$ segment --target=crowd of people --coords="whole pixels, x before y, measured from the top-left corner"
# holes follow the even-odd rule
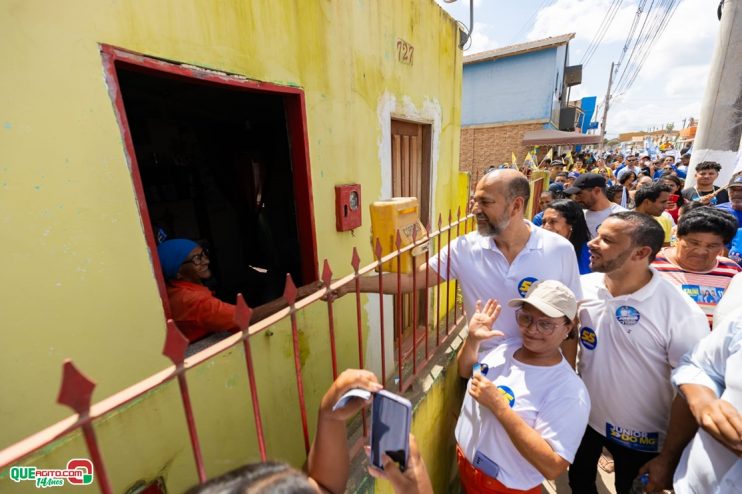
[[[696,187],[682,189],[689,155],[677,163],[667,158],[655,163],[645,155],[598,159],[594,165],[583,158],[564,176],[563,163],[551,161],[552,185],[540,198],[542,213],[531,221],[523,218],[530,198],[529,179],[516,169],[494,169],[479,179],[471,203],[478,229],[457,239],[418,269],[417,280],[458,279],[468,320],[467,336],[457,355],[458,373],[469,382],[455,430],[459,475],[466,493],[538,493],[542,482],[567,472],[574,493],[597,493],[596,477],[601,456],[612,458],[617,494],[633,493],[638,481],[647,493],[672,488],[678,493],[742,493],[742,309],[733,302],[742,300],[740,256],[740,217],[742,213],[742,174],[735,175],[724,188],[713,185],[721,166],[709,161],[696,166]],[[343,422],[365,404],[357,403],[342,412],[331,412],[331,404],[349,387],[378,390],[377,378],[366,371],[346,371],[322,400],[317,434],[308,463],[308,476],[270,464],[281,475],[299,475],[310,489],[284,492],[342,492],[347,476],[347,448]],[[427,472],[413,437],[409,468],[403,473],[388,457],[383,471],[371,469],[373,476],[389,479],[397,492],[432,492]],[[412,274],[361,277],[360,291],[392,293],[412,291]],[[197,492],[227,492],[214,487],[246,478],[244,473],[214,480]],[[343,296],[351,286],[336,289],[331,296]]]

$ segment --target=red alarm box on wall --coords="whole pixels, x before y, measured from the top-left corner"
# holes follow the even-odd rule
[[[336,231],[349,231],[361,226],[361,189],[360,184],[347,184],[335,186],[336,224]]]

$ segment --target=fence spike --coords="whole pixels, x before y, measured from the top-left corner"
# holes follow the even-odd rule
[[[85,375],[76,367],[71,359],[65,359],[63,365],[62,381],[57,399],[57,403],[68,406],[81,415],[88,413],[91,405],[91,399],[96,383]]]
[[[395,244],[398,250],[400,249],[402,245],[402,241],[401,234],[399,230],[397,230]]]
[[[184,361],[185,352],[189,343],[187,338],[181,333],[176,324],[172,319],[168,319],[167,324],[167,331],[165,343],[162,353],[170,359],[176,366]]]
[[[235,316],[234,320],[237,326],[241,330],[246,330],[249,326],[253,311],[246,303],[242,294],[238,292],[237,299]]]
[[[355,273],[358,273],[360,265],[361,260],[356,248],[354,245],[353,250],[353,252],[351,262],[351,264],[354,269]]]
[[[381,243],[379,238],[378,237],[376,238],[375,253],[376,257],[378,261],[380,261],[382,257],[382,248]]]
[[[324,259],[322,275],[321,277],[324,287],[329,290],[330,285],[332,281],[332,271],[329,264],[328,260]]]
[[[290,274],[286,274],[286,282],[283,296],[291,306],[296,302],[297,293],[297,289],[294,283]]]
[[[439,230],[439,233],[442,228],[442,213],[439,212],[438,221],[438,232]]]
[[[460,220],[461,216],[461,208],[460,204],[457,208],[457,210],[456,214],[457,220]]]
[[[412,235],[412,239],[413,243],[415,243],[417,239],[418,229],[417,223],[415,223],[413,224]]]

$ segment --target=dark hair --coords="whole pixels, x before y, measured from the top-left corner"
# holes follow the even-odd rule
[[[580,251],[585,243],[590,239],[590,232],[585,220],[584,213],[580,205],[575,201],[568,199],[560,199],[551,202],[546,206],[545,210],[552,209],[558,211],[568,224],[571,226],[572,230],[569,240],[572,244],[578,256]]]
[[[635,180],[637,178],[637,174],[632,170],[629,170],[622,178],[617,181],[622,185],[624,184],[628,181],[628,177],[632,174]]]
[[[516,176],[511,179],[508,185],[506,196],[506,198],[510,201],[518,197],[522,197],[524,199],[524,203],[527,204],[530,197],[530,187],[528,179],[524,176]]]
[[[566,172],[562,171],[564,172],[559,172],[555,175],[558,177],[566,177],[568,176],[568,172]]]
[[[698,201],[690,201],[681,206],[679,212],[679,216],[685,215],[687,213],[693,210],[705,207],[711,207]]]
[[[663,180],[667,180],[671,181],[677,185],[678,186],[678,190],[681,190],[683,186],[683,180],[679,177],[677,175],[673,175],[671,171],[664,171],[660,177],[659,181]]]
[[[730,242],[736,234],[738,227],[737,218],[730,213],[713,207],[704,207],[694,209],[681,216],[677,229],[677,236],[681,237],[691,233],[709,233],[721,236],[723,243],[726,244]]]
[[[212,479],[203,484],[195,486],[188,490],[186,494],[242,494],[248,491],[252,494],[316,494],[316,491],[305,474],[284,463],[269,461],[260,463],[255,463],[240,467],[218,477]]]
[[[657,182],[655,182],[650,184],[639,187],[635,192],[634,199],[635,207],[641,205],[645,200],[649,200],[653,202],[658,199],[662,192],[669,192],[672,190],[668,185]]]
[[[606,195],[610,201],[613,201],[613,198],[617,192],[618,194],[619,192],[623,194],[623,188],[625,188],[621,185],[613,185],[606,188]]]
[[[669,171],[665,171],[661,176],[659,180],[660,182],[664,180],[666,181],[670,181],[677,185],[678,190],[675,194],[677,195],[676,203],[677,207],[681,207],[685,204],[685,200],[682,195],[681,192],[683,188],[683,180],[679,177],[673,174]]]
[[[652,249],[648,260],[652,262],[663,245],[665,234],[663,229],[657,221],[653,217],[646,214],[634,211],[627,211],[614,214],[608,217],[631,223],[633,227],[630,233],[633,246],[638,247],[648,246]]]
[[[717,162],[713,161],[704,161],[699,163],[698,163],[695,168],[696,172],[706,170],[712,169],[718,172],[722,169],[721,165]]]

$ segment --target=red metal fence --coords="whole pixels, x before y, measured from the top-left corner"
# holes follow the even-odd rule
[[[65,435],[81,429],[96,472],[101,492],[108,494],[113,492],[106,469],[105,454],[100,450],[92,422],[111,413],[152,390],[177,378],[190,438],[190,442],[199,482],[206,480],[203,455],[188,387],[187,374],[188,370],[241,343],[243,347],[260,458],[267,460],[266,441],[250,343],[251,338],[288,318],[291,326],[295,376],[305,451],[309,452],[310,442],[296,313],[315,303],[326,303],[327,309],[333,379],[338,375],[335,335],[334,299],[325,296],[332,291],[349,284],[354,286],[358,356],[358,368],[365,368],[364,358],[360,279],[390,261],[411,255],[413,280],[412,327],[405,332],[403,324],[404,303],[393,303],[396,364],[395,390],[403,394],[413,384],[455,327],[463,321],[463,310],[460,306],[457,282],[443,282],[441,272],[437,275],[425,314],[424,324],[418,324],[417,301],[419,291],[430,284],[427,273],[424,280],[417,280],[416,268],[422,260],[412,255],[412,250],[427,244],[424,257],[427,264],[433,250],[450,249],[451,239],[474,229],[473,215],[462,216],[459,209],[455,221],[449,211],[447,227],[439,215],[437,229],[422,237],[422,232],[413,231],[413,243],[402,246],[401,235],[397,233],[396,251],[383,255],[379,239],[375,243],[375,261],[362,267],[357,250],[353,249],[351,259],[352,273],[333,282],[329,261],[325,260],[322,273],[323,289],[298,301],[297,290],[291,277],[287,275],[284,296],[289,306],[251,326],[251,311],[239,294],[235,322],[241,330],[241,337],[219,347],[217,351],[203,351],[184,362],[188,342],[172,320],[168,321],[163,352],[175,365],[95,405],[90,403],[95,383],[76,368],[72,361],[65,361],[58,403],[68,406],[77,414],[0,452],[0,468],[8,467]],[[384,320],[384,296],[379,298],[380,325],[378,335],[372,334],[368,338],[379,337],[381,345],[381,379],[387,384]],[[356,454],[367,434],[366,419],[363,415],[363,435],[351,450]],[[398,282],[401,277],[402,262],[396,262]],[[380,293],[383,273],[379,269],[377,274]],[[398,288],[397,301],[401,300],[402,292]],[[456,298],[452,300],[451,283]]]

